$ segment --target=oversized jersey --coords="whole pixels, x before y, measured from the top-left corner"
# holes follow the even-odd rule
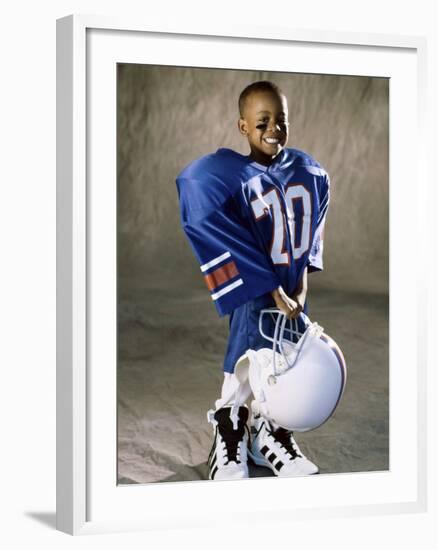
[[[329,201],[329,179],[327,174],[315,160],[305,153],[295,149],[284,149],[269,167],[263,166],[229,149],[222,148],[215,153],[196,160],[186,167],[177,178],[182,225],[197,258],[208,289],[220,316],[228,314],[245,303],[267,294],[281,285],[289,296],[297,289],[307,265],[309,271],[322,270],[323,236],[324,223]]]

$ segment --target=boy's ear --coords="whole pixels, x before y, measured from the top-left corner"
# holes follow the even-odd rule
[[[238,123],[239,132],[246,137],[248,133],[247,123],[244,118],[239,118]]]

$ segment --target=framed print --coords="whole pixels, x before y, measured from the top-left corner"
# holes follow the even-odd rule
[[[422,511],[426,505],[425,434],[425,363],[421,308],[426,291],[424,281],[413,267],[425,253],[420,207],[426,202],[423,154],[424,90],[424,41],[418,38],[335,34],[278,29],[205,29],[151,28],[146,25],[102,18],[72,16],[58,21],[57,92],[58,131],[57,172],[58,253],[57,408],[57,528],[73,534],[118,530],[214,525],[210,502],[220,509],[231,500],[242,503],[237,521]],[[278,146],[274,133],[258,147],[247,131],[243,89],[254,83],[274,83],[289,121],[288,153],[302,160],[308,172],[330,190],[330,206],[324,233],[318,223],[325,219],[323,191],[318,196],[320,214],[311,222],[315,206],[303,181],[288,180],[291,211],[275,219],[284,220],[283,235],[290,229],[295,252],[285,252],[284,237],[275,256],[275,234],[266,249],[273,266],[292,253],[294,267],[306,251],[312,255],[316,236],[324,234],[324,273],[308,275],[308,313],[337,343],[346,357],[347,382],[336,408],[318,429],[294,428],[295,456],[318,463],[319,475],[278,476],[284,464],[270,451],[265,467],[249,464],[249,479],[212,481],[217,469],[206,464],[215,433],[206,418],[208,409],[221,408],[222,358],[227,372],[228,314],[242,303],[220,300],[245,284],[264,260],[254,260],[251,274],[245,275],[245,260],[237,247],[240,233],[234,233],[226,249],[203,256],[210,223],[184,233],[181,222],[186,214],[179,178],[189,179],[195,159],[218,159],[218,166],[250,165],[276,184],[274,171],[264,173],[255,152]],[[196,187],[194,216],[198,224],[205,201]],[[321,270],[320,260],[310,258],[304,269]],[[263,204],[255,222],[277,207]],[[406,434],[409,433],[410,460],[406,461]],[[406,320],[406,288],[410,315]],[[274,122],[280,135],[283,121]]]

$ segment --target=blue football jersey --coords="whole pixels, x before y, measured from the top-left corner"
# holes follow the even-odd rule
[[[284,149],[269,167],[258,164],[247,156],[222,148],[215,153],[196,160],[184,169],[177,179],[182,225],[197,258],[208,289],[220,315],[225,315],[247,302],[270,292],[281,285],[288,294],[292,295],[298,286],[307,265],[309,271],[322,270],[323,236],[324,223],[329,202],[329,177],[322,167],[307,154],[295,149]]]

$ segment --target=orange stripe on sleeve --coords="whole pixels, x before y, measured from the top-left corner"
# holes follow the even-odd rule
[[[232,261],[204,276],[205,281],[207,286],[210,291],[221,285],[225,283],[229,280],[240,274],[235,263]]]

